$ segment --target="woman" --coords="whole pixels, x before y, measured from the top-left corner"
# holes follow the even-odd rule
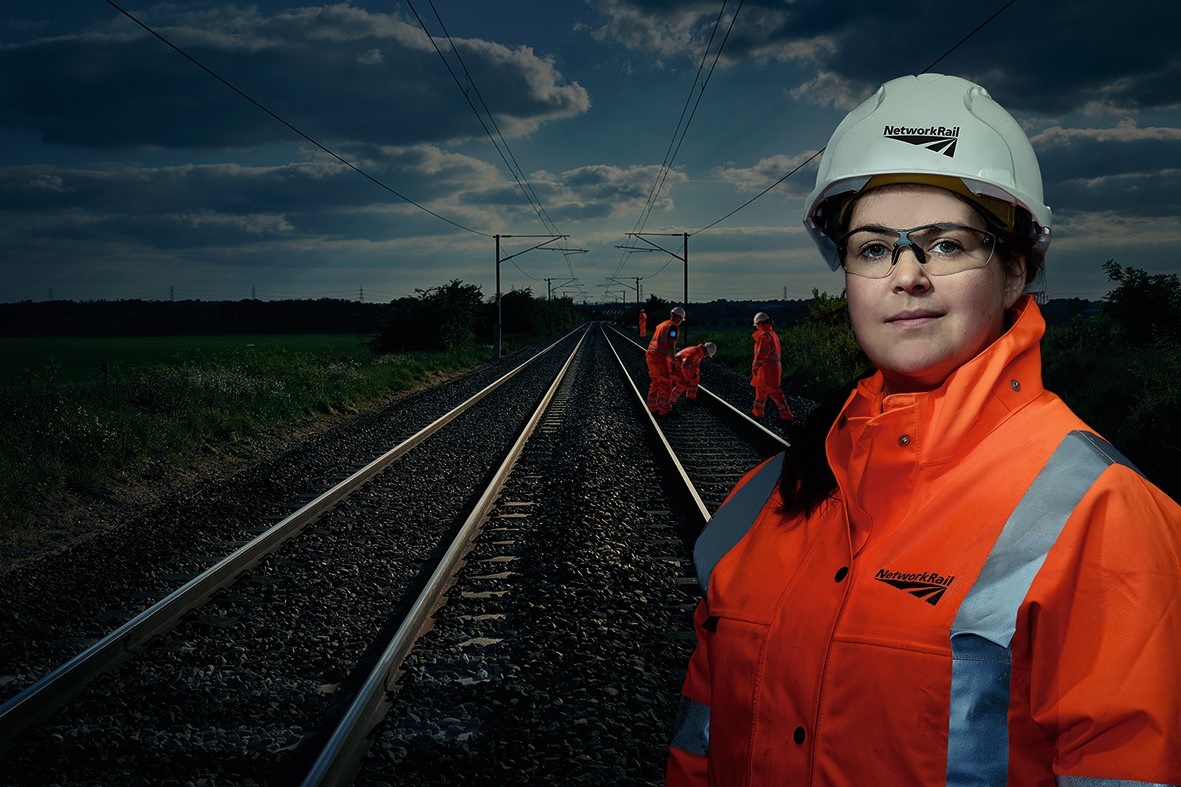
[[[1045,323],[1025,287],[1038,277],[1050,238],[1051,217],[1032,148],[1017,123],[978,86],[954,77],[924,75],[890,81],[839,125],[825,152],[804,221],[829,263],[844,269],[853,332],[875,369],[829,409],[817,409],[787,455],[772,459],[743,479],[708,525],[696,547],[698,577],[706,593],[695,614],[698,646],[690,661],[668,765],[669,785],[1104,785],[1181,784],[1181,509],[1074,415],[1059,398],[1042,388],[1039,346]]]

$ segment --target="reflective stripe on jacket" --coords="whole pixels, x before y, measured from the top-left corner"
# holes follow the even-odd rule
[[[774,389],[781,387],[782,374],[780,341],[776,332],[771,327],[758,329],[751,335],[754,340],[751,386]]]
[[[780,515],[775,466],[748,474],[701,535],[696,556],[708,593],[694,614],[699,642],[686,674],[680,720],[670,751],[668,784],[763,785],[1094,785],[1181,784],[1181,694],[1176,676],[1181,646],[1181,510],[1084,426],[1058,398],[1042,389],[1037,344],[1045,327],[1035,304],[1025,298],[1013,328],[934,392],[884,397],[878,377],[863,381],[828,434],[828,454],[840,495],[806,520]]]

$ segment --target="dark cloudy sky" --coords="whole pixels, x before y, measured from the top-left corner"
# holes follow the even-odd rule
[[[927,70],[959,74],[982,84],[1024,124],[1039,155],[1055,225],[1045,288],[1051,297],[1101,298],[1111,287],[1101,268],[1107,258],[1154,273],[1181,273],[1181,3],[1067,0],[786,2],[774,0],[391,0],[309,5],[264,0],[240,5],[216,1],[149,3],[61,0],[4,5],[0,25],[0,302],[58,299],[396,298],[458,279],[495,294],[495,235],[501,237],[501,288],[614,300],[652,294],[679,301],[685,288],[681,233],[688,233],[689,300],[801,297],[843,289],[801,229],[802,201],[816,177],[813,163],[758,196],[822,147],[842,115],[890,77]],[[652,247],[627,235],[638,230],[666,251],[634,252],[620,246]],[[551,233],[570,237],[535,247]]]

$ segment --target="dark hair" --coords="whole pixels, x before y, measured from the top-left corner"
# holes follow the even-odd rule
[[[1008,226],[987,209],[960,194],[951,192],[958,198],[971,208],[985,223],[986,227],[997,239],[996,251],[1000,260],[1007,265],[1016,256],[1021,256],[1025,262],[1024,278],[1026,286],[1042,275],[1044,267],[1044,251],[1037,245],[1038,233],[1032,213],[1017,205],[1013,212],[1013,226]]]
[[[790,445],[785,454],[778,486],[783,502],[778,512],[789,515],[802,515],[807,519],[825,502],[836,497],[837,483],[827,460],[826,441],[828,433],[848,398],[860,380],[873,374],[871,369],[838,390],[822,402],[803,419],[793,424],[790,436]]]

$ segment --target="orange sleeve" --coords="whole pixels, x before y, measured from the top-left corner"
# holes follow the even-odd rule
[[[1032,587],[1024,615],[1029,649],[1028,687],[1029,717],[1041,729],[1030,734],[1054,739],[1055,772],[1060,775],[1181,785],[1181,601],[1181,507],[1128,468],[1113,466],[1081,502]],[[1015,670],[1015,681],[1027,679]]]
[[[694,625],[697,636],[697,646],[690,659],[685,680],[682,689],[682,709],[686,703],[709,709],[711,694],[711,682],[709,656],[710,632],[706,629],[710,614],[704,599],[699,601],[694,614]],[[671,787],[697,787],[707,784],[707,755],[689,751],[677,745],[680,729],[674,729],[666,770],[666,786]],[[683,721],[682,714],[678,714],[678,725]]]

